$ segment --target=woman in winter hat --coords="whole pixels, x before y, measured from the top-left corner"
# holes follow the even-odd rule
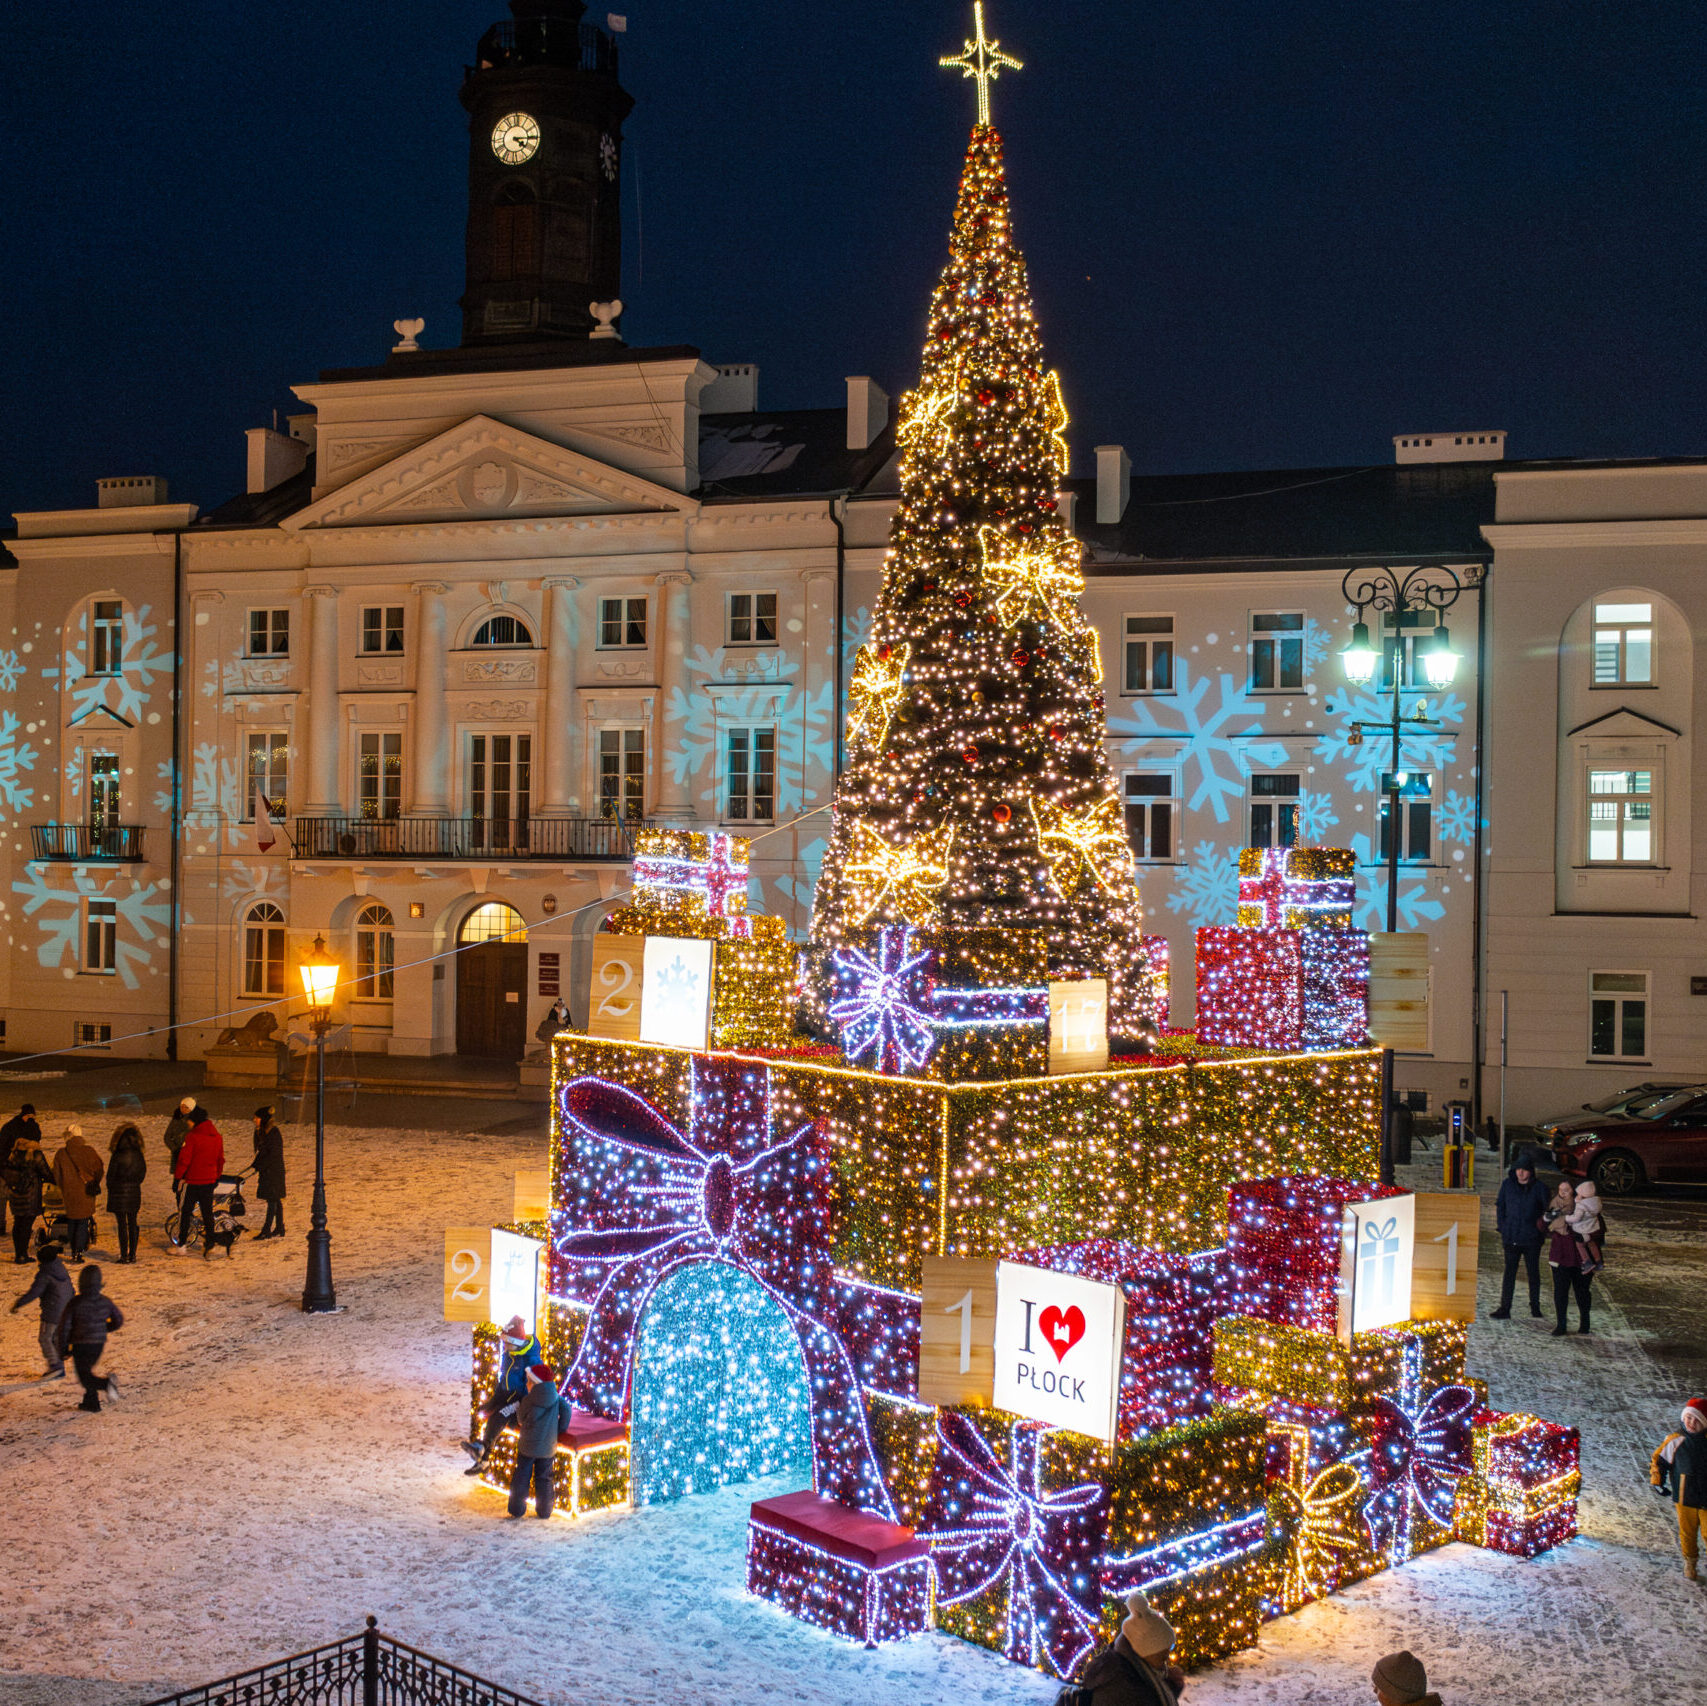
[[[1575,1196],[1569,1181],[1563,1181],[1548,1209],[1548,1231],[1550,1239],[1547,1257],[1553,1276],[1556,1324],[1551,1336],[1566,1336],[1568,1302],[1575,1295],[1579,1313],[1579,1330],[1583,1335],[1590,1332],[1592,1277],[1582,1271],[1582,1259],[1570,1218],[1576,1211]]]
[[[1682,1408],[1682,1431],[1670,1434],[1651,1457],[1650,1479],[1655,1492],[1664,1496],[1669,1486],[1677,1508],[1679,1540],[1687,1580],[1699,1581],[1699,1548],[1701,1535],[1707,1528],[1707,1397],[1691,1397]]]
[[[257,1193],[266,1204],[266,1215],[258,1240],[285,1236],[282,1202],[286,1196],[284,1151],[282,1134],[275,1120],[273,1107],[268,1105],[255,1110],[255,1145],[253,1162],[257,1175]]]
[[[1135,1590],[1126,1599],[1128,1612],[1115,1642],[1092,1659],[1075,1694],[1082,1706],[1177,1706],[1186,1681],[1182,1671],[1167,1661],[1175,1643],[1175,1632],[1165,1617],[1152,1606],[1143,1590]]]
[[[54,1178],[39,1141],[26,1135],[17,1139],[0,1170],[0,1183],[4,1184],[13,1219],[12,1230],[15,1264],[26,1265],[30,1262],[29,1244],[36,1219],[42,1214],[42,1187]]]
[[[106,1180],[108,1210],[116,1222],[120,1264],[135,1263],[138,1244],[138,1219],[141,1203],[141,1189],[147,1170],[141,1133],[134,1124],[124,1123],[115,1130],[110,1141]]]

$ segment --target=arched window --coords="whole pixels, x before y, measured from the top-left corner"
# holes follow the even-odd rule
[[[504,903],[489,901],[478,908],[465,920],[458,935],[462,946],[491,942],[525,943],[527,939],[525,922],[514,908]]]
[[[282,996],[285,992],[286,934],[284,915],[274,903],[262,902],[251,907],[247,916],[245,931],[243,993],[249,996]]]
[[[355,946],[356,983],[354,993],[357,998],[388,1000],[393,998],[394,920],[390,909],[381,903],[373,902],[362,909],[356,921]]]
[[[496,615],[483,622],[476,631],[472,640],[473,646],[531,646],[534,640],[526,624],[517,617],[509,615]]]
[[[523,183],[508,183],[499,190],[493,210],[493,236],[491,256],[491,277],[494,282],[526,278],[538,270],[537,209],[531,189]]]

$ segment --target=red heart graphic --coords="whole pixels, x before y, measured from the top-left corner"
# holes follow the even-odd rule
[[[1083,1336],[1086,1330],[1086,1322],[1082,1309],[1071,1305],[1065,1312],[1050,1304],[1039,1315],[1039,1325],[1049,1346],[1053,1350],[1059,1364],[1065,1355]]]

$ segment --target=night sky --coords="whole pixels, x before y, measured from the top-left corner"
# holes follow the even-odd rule
[[[1506,427],[1514,456],[1707,452],[1703,161],[1707,161],[1707,35],[1696,0],[1191,0],[1184,4],[990,0],[991,30],[1027,64],[995,93],[1047,348],[1064,373],[1077,472],[1099,442],[1124,442],[1144,472],[1389,461],[1395,431]],[[467,138],[456,90],[483,27],[509,14],[500,0],[36,3],[9,14],[0,303],[0,511],[92,504],[97,476],[164,472],[178,497],[210,507],[242,487],[242,431],[294,406],[288,387],[330,367],[381,361],[399,315],[424,314],[427,346],[457,341]],[[758,361],[761,407],[839,406],[845,374],[871,372],[894,392],[914,379],[928,293],[941,261],[973,93],[934,61],[959,48],[971,2],[616,0],[629,16],[622,79],[638,101],[626,133],[625,331],[631,344],[691,342],[713,361]]]

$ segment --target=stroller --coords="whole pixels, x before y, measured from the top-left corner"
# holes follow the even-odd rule
[[[222,1174],[214,1187],[212,1202],[215,1246],[224,1246],[229,1259],[237,1240],[247,1229],[246,1219],[247,1207],[242,1191],[242,1182],[255,1171],[251,1167],[236,1174]],[[183,1246],[192,1251],[201,1249],[205,1238],[202,1217],[199,1212],[192,1215]],[[175,1208],[167,1217],[164,1228],[168,1242],[177,1246],[181,1210]]]
[[[64,1207],[63,1195],[56,1181],[44,1181],[42,1188],[42,1201],[40,1217],[31,1234],[28,1250],[32,1256],[38,1256],[43,1245],[52,1242],[63,1251],[70,1247],[70,1223]]]

